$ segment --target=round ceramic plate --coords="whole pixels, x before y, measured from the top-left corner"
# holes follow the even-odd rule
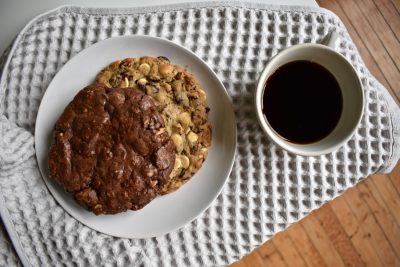
[[[59,71],[50,84],[42,99],[36,120],[35,137],[36,154],[42,176],[50,191],[61,206],[72,216],[87,226],[100,232],[119,237],[134,238],[144,238],[162,235],[179,228],[194,219],[206,209],[219,194],[231,171],[236,147],[236,124],[232,104],[223,85],[209,66],[192,52],[170,41],[159,38],[144,36],[126,36],[108,39],[95,44],[76,55]],[[200,170],[183,186],[177,191],[164,196],[159,196],[141,210],[135,211],[130,211],[114,215],[103,215],[97,216],[81,207],[63,189],[48,178],[47,156],[52,139],[54,125],[66,106],[80,90],[92,82],[100,70],[115,60],[130,57],[146,56],[166,56],[175,64],[188,67],[189,71],[193,73],[207,93],[207,104],[210,108],[209,119],[212,126],[212,144],[207,158]]]

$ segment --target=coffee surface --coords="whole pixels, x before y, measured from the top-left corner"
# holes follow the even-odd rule
[[[314,62],[301,60],[290,62],[280,67],[270,76],[266,82],[263,95],[263,112],[268,122],[275,132],[288,141],[295,143],[304,144],[316,142],[328,136],[335,128],[339,120],[342,113],[343,99],[340,87],[334,76],[326,69],[320,65]]]

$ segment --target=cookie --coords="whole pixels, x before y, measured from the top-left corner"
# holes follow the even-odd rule
[[[170,63],[166,57],[160,57],[156,58],[147,56],[139,58],[127,58],[123,60],[114,62],[102,70],[97,76],[96,81],[102,83],[111,88],[137,86],[149,96],[153,98],[159,111],[165,122],[166,126],[166,130],[174,142],[176,147],[176,159],[174,168],[171,174],[171,179],[162,190],[162,194],[169,193],[177,189],[193,176],[199,169],[202,165],[207,155],[209,147],[211,143],[211,126],[208,121],[208,109],[206,105],[206,94],[194,77],[194,76],[181,67]]]
[[[55,125],[54,141],[50,148],[48,163],[51,177],[76,199],[78,203],[96,214],[113,214],[129,210],[137,210],[143,207],[156,197],[167,183],[175,162],[175,145],[165,129],[165,124],[152,99],[137,88],[111,89],[101,84],[93,84],[80,91],[66,108]]]

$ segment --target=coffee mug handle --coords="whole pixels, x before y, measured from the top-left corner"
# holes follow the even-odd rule
[[[339,34],[335,31],[330,31],[323,39],[321,43],[322,44],[327,46],[333,49],[334,50],[338,50],[338,49],[340,45],[340,38]]]

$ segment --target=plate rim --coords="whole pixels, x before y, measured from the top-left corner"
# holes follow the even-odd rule
[[[120,238],[149,238],[158,237],[180,229],[193,221],[206,211],[221,193],[227,182],[232,171],[235,161],[237,150],[237,123],[236,116],[234,111],[232,99],[228,93],[226,88],[212,68],[200,57],[196,55],[193,51],[175,42],[168,39],[155,36],[135,34],[136,35],[130,35],[116,36],[101,40],[83,49],[74,55],[58,70],[47,87],[46,90],[42,96],[35,121],[34,144],[35,142],[35,156],[39,169],[41,177],[49,192],[58,205],[73,218],[87,227],[101,233]],[[207,202],[198,212],[179,223],[170,227],[163,231],[158,230],[152,231],[152,234],[136,235],[134,237],[125,235],[116,235],[88,224],[79,219],[62,204],[59,199],[64,197],[54,195],[50,185],[53,181],[45,177],[45,173],[41,165],[37,154],[36,145],[38,124],[37,122],[41,115],[44,111],[43,100],[58,74],[69,65],[73,64],[77,59],[78,55],[82,56],[87,51],[103,44],[107,42],[111,42],[117,39],[135,39],[137,38],[142,38],[174,46],[175,48],[183,50],[196,59],[206,68],[215,79],[215,80],[223,90],[222,91],[229,101],[231,109],[232,115],[233,132],[231,133],[233,142],[233,146],[230,148],[232,156],[229,166],[227,169],[227,174],[222,184],[206,202]],[[56,189],[54,190],[62,190],[62,188]]]

